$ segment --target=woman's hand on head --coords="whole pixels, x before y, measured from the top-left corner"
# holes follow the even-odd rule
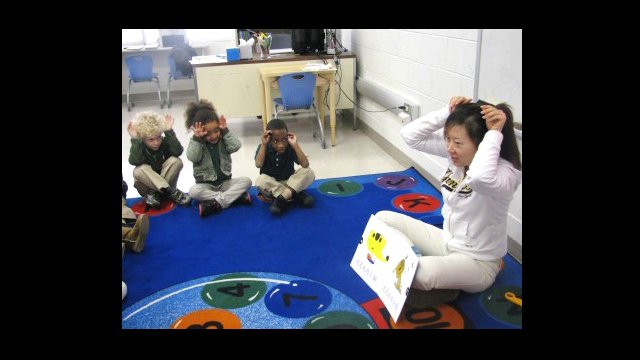
[[[496,130],[501,132],[504,125],[506,121],[506,114],[501,110],[489,105],[481,105],[481,114],[483,115],[483,119],[485,119],[486,125],[488,130]]]
[[[451,98],[449,104],[449,111],[452,112],[455,108],[456,106],[461,104],[470,103],[471,101],[471,99],[463,96],[455,96]]]
[[[137,133],[135,128],[133,125],[132,121],[131,120],[128,124],[127,129],[128,133],[130,134],[131,138],[136,139],[137,137]]]
[[[194,137],[195,136],[199,138],[202,137],[206,135],[206,131],[203,123],[199,122],[196,122],[191,128],[191,129],[194,133]]]
[[[171,130],[174,122],[172,115],[168,114],[166,115],[165,116],[166,129],[165,131]]]
[[[221,115],[219,118],[219,126],[221,130],[223,130],[227,128],[227,123],[225,117],[224,119],[224,115]]]

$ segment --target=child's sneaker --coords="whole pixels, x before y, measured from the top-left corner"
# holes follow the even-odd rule
[[[275,215],[280,215],[285,211],[287,202],[282,195],[279,195],[272,203],[269,208],[270,212]]]
[[[304,190],[299,192],[294,196],[294,200],[299,204],[306,208],[309,208],[313,206],[314,202],[314,198],[309,195],[308,195]]]
[[[406,301],[413,309],[422,309],[450,302],[454,300],[458,297],[460,290],[450,289],[442,289],[422,290],[414,288],[410,288]]]
[[[199,205],[199,214],[201,218],[203,218],[214,213],[220,212],[222,210],[222,206],[214,199],[215,200],[209,200],[201,201]]]
[[[189,206],[191,202],[191,197],[180,190],[176,188],[171,193],[171,197],[174,202],[182,206]]]
[[[258,194],[259,195],[257,195],[260,200],[264,202],[271,202],[275,200],[273,196],[264,192],[258,187],[257,186]]]
[[[160,200],[160,195],[159,193],[154,191],[150,191],[145,197],[145,203],[148,208],[154,208],[159,207],[161,203]]]
[[[237,204],[250,205],[252,201],[249,191],[247,191],[244,193],[233,202],[235,204]]]

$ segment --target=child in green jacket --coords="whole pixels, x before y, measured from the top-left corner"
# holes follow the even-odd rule
[[[192,199],[176,187],[179,174],[183,166],[180,156],[183,152],[183,148],[172,129],[173,119],[171,115],[166,115],[164,119],[156,113],[148,111],[136,114],[133,120],[129,122],[127,130],[131,137],[131,145],[129,159],[129,163],[135,166],[133,172],[134,186],[145,199],[147,206],[152,208],[160,205],[162,200],[169,198],[179,205],[186,206],[190,205]]]

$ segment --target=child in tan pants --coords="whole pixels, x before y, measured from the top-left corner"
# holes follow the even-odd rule
[[[289,132],[285,122],[280,119],[273,119],[267,125],[267,129],[263,134],[255,156],[256,167],[260,168],[260,175],[256,180],[256,187],[265,199],[273,201],[270,207],[271,214],[280,215],[285,211],[288,201],[292,200],[307,208],[313,207],[314,199],[304,191],[315,179],[315,174],[309,167],[309,161],[300,146],[294,133]],[[294,163],[302,166],[294,171]]]

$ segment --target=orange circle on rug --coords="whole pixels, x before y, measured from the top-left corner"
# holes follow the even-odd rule
[[[170,329],[237,329],[241,329],[242,325],[240,319],[234,314],[228,311],[219,309],[205,309],[201,310],[197,310],[179,318],[170,326]]]
[[[155,216],[164,214],[174,209],[176,205],[172,200],[166,200],[162,202],[158,208],[152,208],[145,212],[146,204],[143,197],[140,201],[130,207],[134,212],[134,213],[138,215],[142,214],[146,214],[150,216]]]

